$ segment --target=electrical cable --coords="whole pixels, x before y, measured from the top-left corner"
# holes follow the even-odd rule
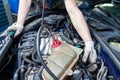
[[[54,80],[59,80],[51,70],[47,67],[42,58],[39,44],[40,44],[40,33],[42,29],[44,26],[41,26],[38,31],[37,35],[37,39],[36,44],[38,57],[40,58],[41,63],[45,69],[50,75],[52,77],[53,77]]]

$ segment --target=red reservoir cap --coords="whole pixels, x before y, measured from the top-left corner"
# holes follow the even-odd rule
[[[52,41],[53,43],[52,44],[52,48],[56,48],[60,46],[61,46],[62,43],[60,43],[62,42],[57,39],[53,39]]]

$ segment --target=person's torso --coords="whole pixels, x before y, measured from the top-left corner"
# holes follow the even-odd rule
[[[45,0],[45,7],[48,9],[65,9],[64,0]],[[43,2],[43,0],[40,0],[41,5]]]

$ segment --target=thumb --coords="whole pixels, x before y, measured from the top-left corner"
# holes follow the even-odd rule
[[[7,30],[5,30],[0,36],[6,36],[7,34]]]
[[[24,27],[22,26],[24,25],[18,24],[15,25],[16,27],[15,26],[16,30],[14,37],[17,37],[22,31]]]
[[[18,29],[15,33],[14,37],[16,37],[21,33]]]

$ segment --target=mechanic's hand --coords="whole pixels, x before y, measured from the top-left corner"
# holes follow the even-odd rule
[[[84,53],[82,59],[82,60],[84,63],[88,61],[90,64],[93,63],[95,63],[97,58],[96,50],[94,48],[94,42],[92,41],[87,41],[86,43],[85,41]],[[97,65],[95,64],[91,66],[89,70],[90,72],[91,70],[91,72],[96,70],[97,69]]]
[[[24,25],[13,23],[15,24],[13,24],[6,29],[4,33],[7,35],[8,35],[8,32],[12,30],[16,32],[15,33],[14,37],[18,36],[22,31],[24,27],[22,26]]]

